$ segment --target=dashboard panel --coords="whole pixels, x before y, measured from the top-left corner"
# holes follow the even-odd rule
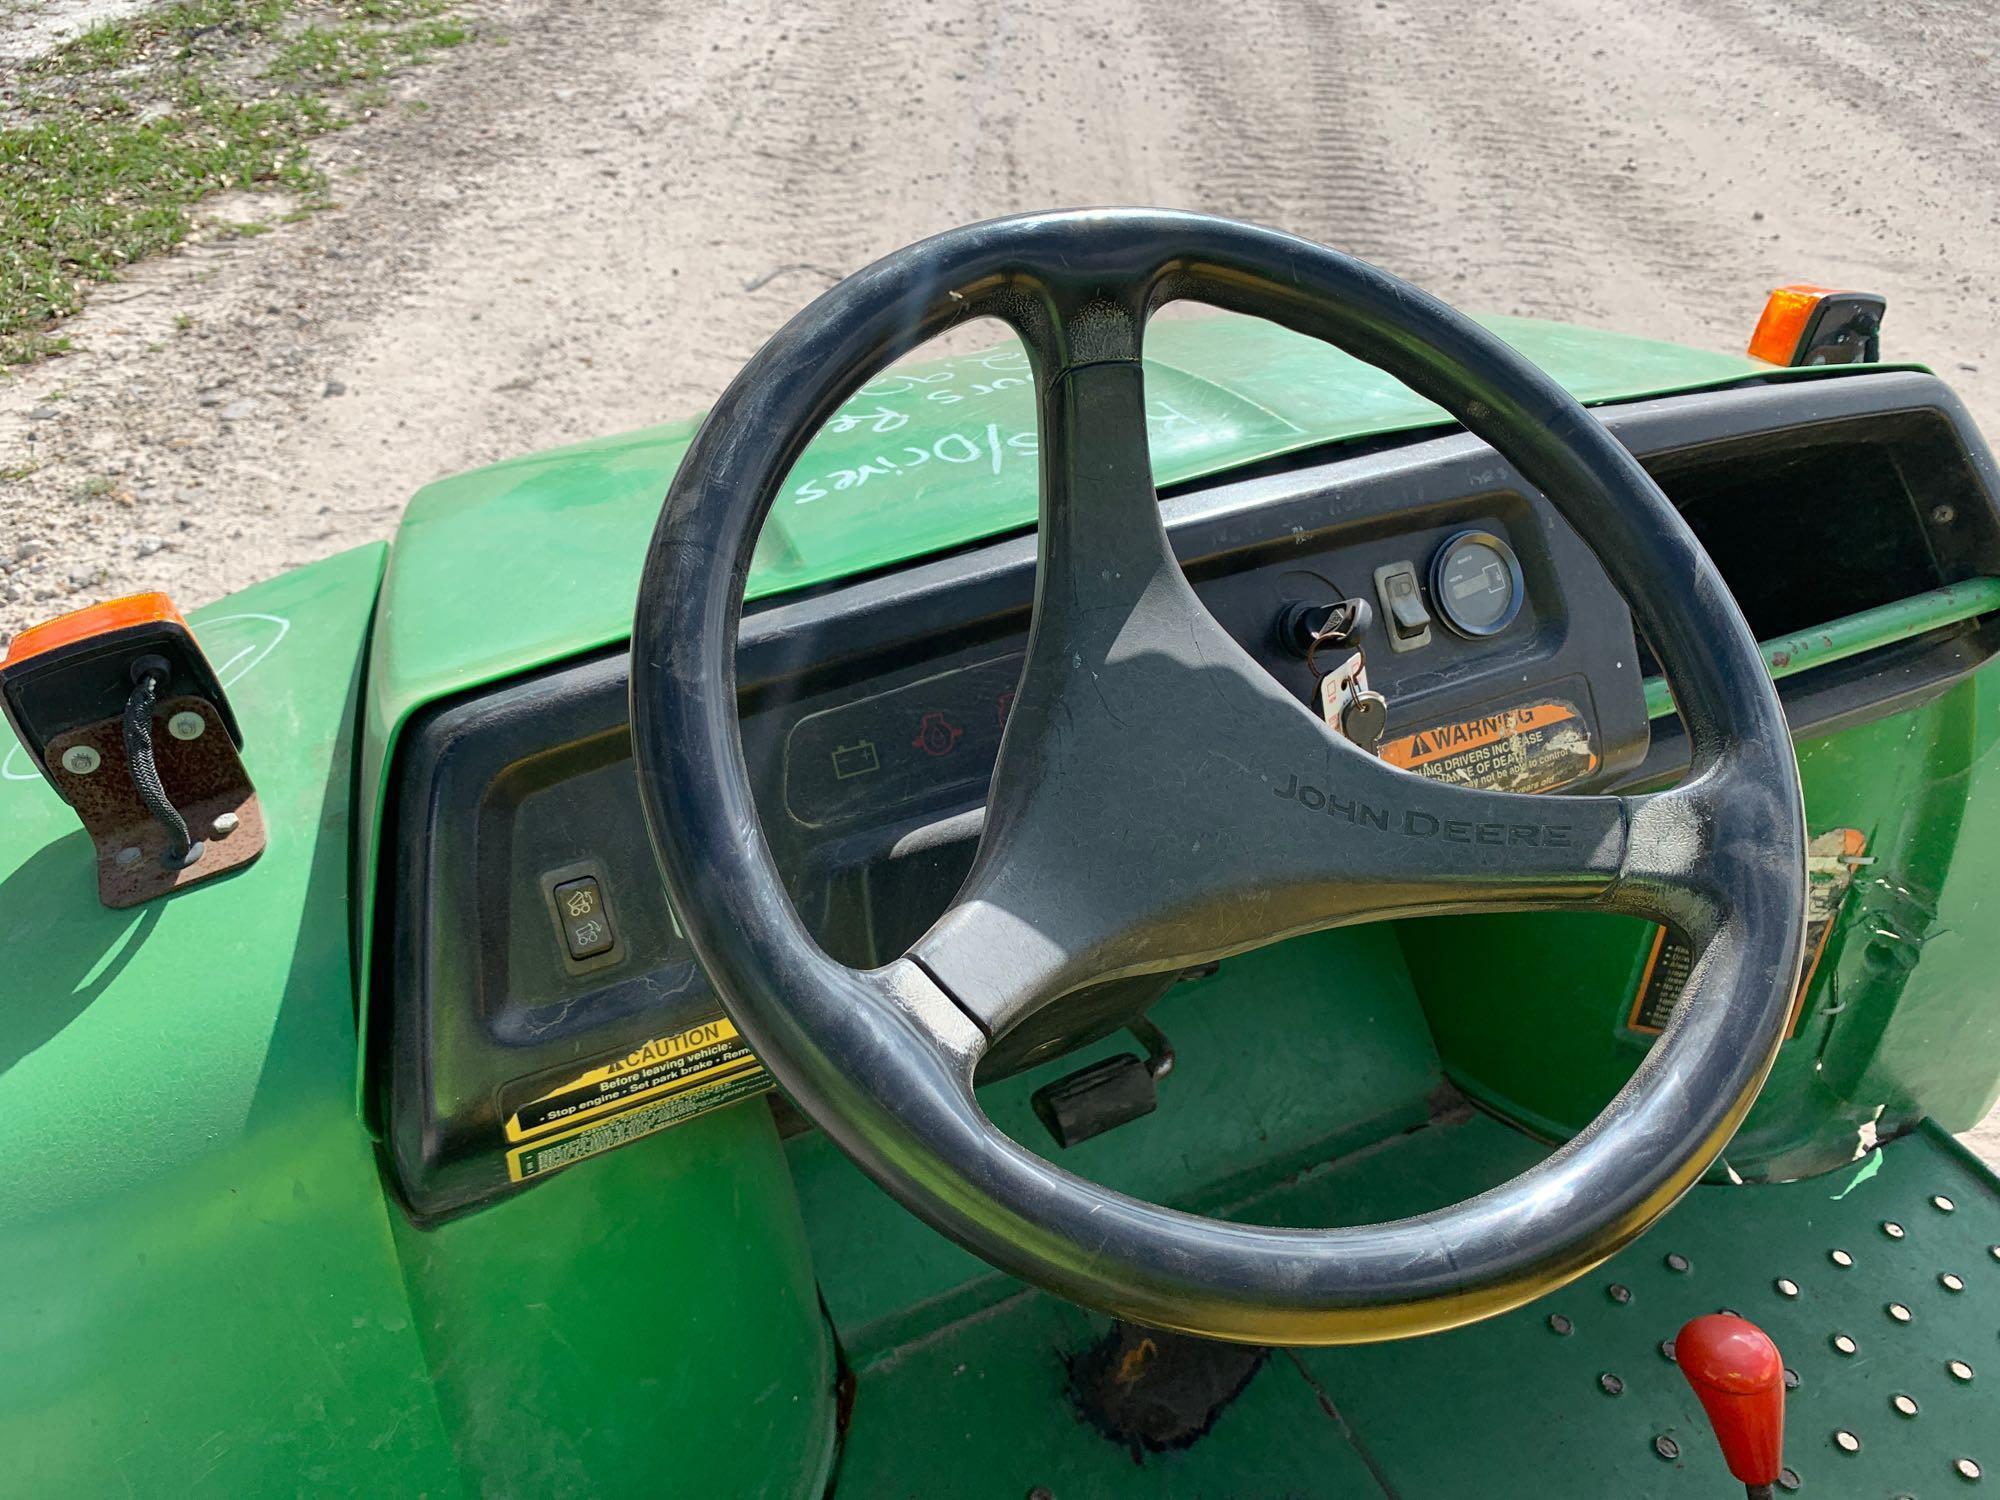
[[[384,1120],[397,1183],[419,1217],[446,1215],[767,1082],[727,1023],[667,905],[647,844],[627,738],[626,661],[619,653],[550,670],[426,713],[406,735],[394,779],[391,899],[381,915],[392,1013],[386,1034]],[[1389,704],[1383,755],[1414,773],[1534,790],[1619,788],[1674,775],[1687,753],[1675,720],[1648,721],[1643,685],[1651,662],[1610,582],[1556,510],[1481,442],[1463,435],[1397,440],[1162,496],[1169,536],[1210,613],[1288,690],[1311,702],[1317,678],[1284,626],[1296,606],[1366,598],[1375,616],[1361,637],[1370,684]],[[743,741],[768,838],[803,918],[830,954],[861,966],[899,955],[945,907],[969,865],[1032,614],[1035,540],[1026,534],[752,609],[739,647]],[[1950,394],[1925,376],[1881,375],[1654,400],[1604,412],[1707,540],[1756,628],[1804,610],[1819,621],[1989,570],[2000,550],[1967,427]],[[1882,712],[1953,682],[1992,649],[1970,625],[1942,639],[1893,646],[1895,670],[1861,657],[1785,685],[1795,727]],[[1844,529],[1871,565],[1829,567],[1816,587],[1769,544],[1786,523],[1819,530],[1840,510],[1824,489],[1848,476],[1860,499]],[[1034,1061],[1125,1023],[1159,991],[1129,984],[1080,1008],[1082,1031],[1033,1037],[1010,1055]],[[1762,526],[1744,528],[1746,496],[1767,509]],[[1162,703],[1155,733],[1172,734],[1175,705]]]

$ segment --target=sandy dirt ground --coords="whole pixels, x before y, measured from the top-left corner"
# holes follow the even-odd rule
[[[1857,285],[1888,295],[1887,352],[1930,362],[2000,431],[2000,22],[1988,0],[1666,0],[1616,7],[1589,0],[1248,0],[1232,3],[923,0],[502,0],[479,8],[506,42],[464,48],[394,85],[401,102],[319,146],[342,206],[257,239],[214,242],[135,270],[65,329],[82,351],[0,380],[0,639],[29,620],[114,592],[161,584],[190,604],[391,530],[409,493],[439,473],[699,410],[788,314],[840,275],[913,238],[969,219],[1046,206],[1140,202],[1211,210],[1275,224],[1359,253],[1472,309],[1560,317],[1721,348],[1741,347],[1768,287],[1794,278]]]

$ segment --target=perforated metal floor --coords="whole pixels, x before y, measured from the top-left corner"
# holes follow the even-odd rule
[[[1700,1187],[1637,1245],[1574,1286],[1506,1317],[1425,1340],[1274,1356],[1203,1439],[1185,1451],[1134,1457],[1080,1420],[1067,1388],[1064,1357],[1096,1336],[1103,1321],[1027,1292],[916,1343],[882,1353],[861,1370],[836,1493],[857,1496],[989,1496],[1084,1500],[1113,1496],[1274,1496],[1505,1497],[1740,1496],[1664,1343],[1689,1316],[1727,1306],[1758,1322],[1775,1337],[1798,1383],[1789,1395],[1787,1461],[1796,1493],[1859,1500],[2000,1493],[2000,1200],[1990,1179],[1946,1137],[1929,1130],[1893,1143],[1847,1172],[1778,1187]],[[1473,1162],[1489,1179],[1496,1159],[1535,1160],[1540,1149],[1493,1122],[1478,1118],[1418,1131],[1392,1146],[1302,1177],[1244,1208],[1242,1217],[1302,1225],[1387,1217],[1440,1200]]]

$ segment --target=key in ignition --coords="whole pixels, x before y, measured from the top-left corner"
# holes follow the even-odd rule
[[[1319,675],[1318,706],[1325,723],[1369,753],[1375,753],[1387,728],[1387,700],[1369,687],[1361,638],[1372,621],[1373,611],[1366,600],[1350,597],[1328,605],[1293,604],[1280,616],[1279,636],[1304,654],[1308,667]],[[1344,650],[1331,670],[1322,668],[1318,659],[1322,650]]]

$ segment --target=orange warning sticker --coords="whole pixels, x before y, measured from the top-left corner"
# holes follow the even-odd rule
[[[1432,726],[1385,741],[1378,753],[1388,763],[1438,781],[1517,792],[1547,791],[1576,782],[1596,770],[1599,763],[1588,720],[1575,703],[1552,699],[1508,707]]]

